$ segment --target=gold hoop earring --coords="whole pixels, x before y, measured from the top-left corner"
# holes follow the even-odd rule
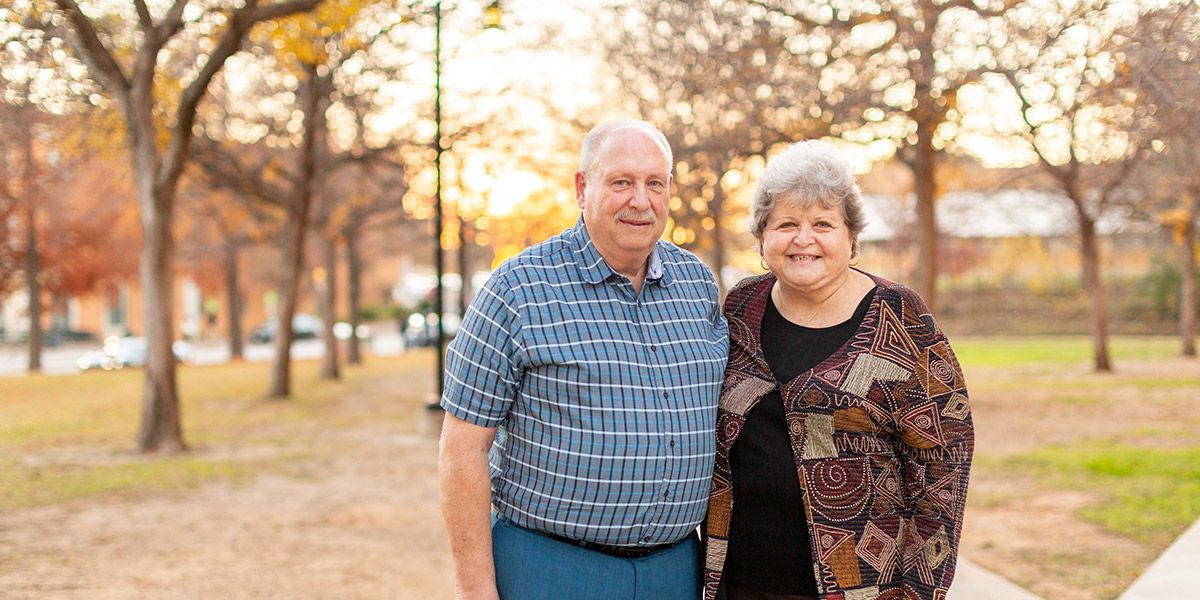
[[[765,263],[765,257],[760,257],[760,264],[761,268],[765,271],[770,271],[770,269]]]
[[[849,266],[854,267],[858,265],[861,259],[860,255],[857,251],[853,251],[851,257],[851,262],[849,262]]]

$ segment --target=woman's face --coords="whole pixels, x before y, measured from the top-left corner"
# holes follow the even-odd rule
[[[762,246],[765,263],[776,276],[781,284],[801,293],[815,292],[831,285],[840,285],[841,280],[848,273],[852,250],[852,239],[841,208],[825,208],[818,202],[806,209],[782,197],[777,201],[768,218],[762,234]]]

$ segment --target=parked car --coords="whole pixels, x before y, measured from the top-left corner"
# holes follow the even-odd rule
[[[323,322],[319,317],[305,313],[296,313],[292,319],[292,326],[294,334],[294,339],[309,339],[317,337],[323,329]],[[251,343],[268,343],[274,340],[278,331],[278,318],[272,318],[253,330],[250,336]]]
[[[127,367],[141,367],[145,365],[147,352],[147,340],[143,337],[124,336],[124,337],[110,336],[104,340],[103,348],[87,351],[76,360],[76,366],[82,370],[115,370]],[[186,342],[177,341],[172,344],[172,350],[178,362],[184,362],[190,351]]]
[[[423,315],[419,313],[415,313],[409,317],[403,336],[404,342],[406,347],[436,346],[437,338],[436,326],[430,324],[436,320],[436,314]],[[447,343],[456,335],[461,321],[459,315],[452,313],[447,313],[444,320],[443,337]]]
[[[67,343],[92,342],[96,341],[96,334],[89,332],[54,328],[42,331],[42,344],[46,347],[53,348]],[[29,330],[6,331],[4,327],[0,325],[0,343],[28,344]]]

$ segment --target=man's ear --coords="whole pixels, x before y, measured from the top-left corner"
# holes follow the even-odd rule
[[[580,209],[584,208],[585,200],[586,174],[581,170],[574,173],[574,185],[577,204]]]

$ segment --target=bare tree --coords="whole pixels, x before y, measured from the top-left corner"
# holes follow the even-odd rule
[[[3,87],[3,102],[0,106],[0,124],[7,133],[0,145],[6,167],[0,177],[16,184],[5,184],[5,194],[12,203],[12,213],[18,213],[22,204],[24,209],[20,219],[24,224],[25,243],[23,249],[23,278],[28,294],[28,315],[29,321],[27,362],[29,372],[40,372],[43,337],[41,257],[38,246],[40,181],[39,176],[44,162],[35,150],[35,131],[46,116],[37,106],[39,92],[34,90],[36,79],[34,74],[48,67],[52,44],[40,30],[43,25],[40,16],[31,10],[21,21],[21,27],[10,39],[2,40],[9,52],[6,63],[20,61],[25,68],[20,71],[25,76],[13,77],[9,68],[4,68]]]
[[[378,107],[367,94],[344,93],[339,103],[352,113],[355,133],[353,143],[342,152],[326,151],[327,159],[322,166],[323,191],[314,224],[323,258],[323,279],[318,284],[318,302],[326,328],[324,335],[326,350],[321,369],[323,379],[340,377],[340,350],[333,333],[338,293],[338,248],[344,245],[347,276],[348,317],[352,333],[346,345],[346,362],[360,365],[362,358],[357,332],[361,323],[360,315],[363,266],[363,257],[360,239],[369,225],[379,220],[392,225],[405,219],[401,199],[408,190],[407,174],[403,164],[394,163],[395,157],[407,154],[395,151],[406,142],[397,138],[382,146],[372,146],[367,136],[366,120]]]
[[[83,98],[95,89],[93,83],[81,77],[77,70],[79,63],[61,56],[65,44],[52,20],[53,15],[39,5],[22,2],[20,6],[0,10],[0,21],[11,21],[12,26],[0,30],[0,44],[7,49],[0,63],[0,123],[7,135],[0,139],[0,150],[5,168],[0,174],[13,216],[22,213],[13,223],[21,223],[25,240],[18,253],[16,244],[6,244],[11,259],[23,258],[22,278],[28,293],[28,369],[32,372],[40,371],[42,351],[45,334],[43,316],[46,272],[40,232],[47,227],[46,203],[51,200],[46,193],[48,186],[66,180],[69,163],[75,158],[67,144],[53,142],[56,133],[77,124],[79,114],[99,111]]]
[[[1128,51],[1128,68],[1121,73],[1137,94],[1139,102],[1154,106],[1154,153],[1148,173],[1142,178],[1145,197],[1142,203],[1174,239],[1179,249],[1179,267],[1182,273],[1179,301],[1179,332],[1183,356],[1196,356],[1197,314],[1197,221],[1200,217],[1200,53],[1200,7],[1191,2],[1184,2],[1149,11],[1140,18]]]
[[[289,79],[295,83],[298,105],[268,114],[254,114],[254,107],[235,106],[228,91],[223,92],[222,112],[204,120],[206,134],[204,167],[217,175],[218,182],[285,209],[285,223],[282,229],[285,268],[280,297],[274,362],[269,392],[270,397],[289,397],[291,373],[290,349],[295,335],[292,325],[304,278],[305,246],[311,234],[319,234],[323,276],[318,287],[318,300],[324,319],[322,335],[326,347],[321,376],[334,379],[340,375],[337,341],[334,337],[337,257],[337,232],[329,223],[345,198],[328,184],[339,170],[362,163],[385,160],[395,148],[396,140],[368,142],[364,116],[345,118],[357,102],[379,111],[380,105],[369,98],[390,76],[372,59],[377,45],[400,48],[404,41],[392,42],[393,34],[404,21],[386,1],[361,6],[352,4],[329,9],[315,21],[307,21],[269,33],[253,49],[256,59],[268,74],[253,93],[265,97],[285,95]],[[266,134],[248,142],[228,123],[231,113],[240,121],[256,121],[265,125]],[[359,143],[342,142],[348,128]],[[329,117],[343,118],[331,132]],[[354,74],[345,72],[352,65]]]
[[[268,395],[278,398],[290,396],[291,363],[290,352],[295,333],[292,324],[298,302],[304,257],[304,244],[311,222],[311,208],[316,187],[318,138],[325,135],[325,110],[329,88],[327,76],[318,75],[317,65],[306,63],[302,65],[304,75],[299,87],[299,96],[304,125],[301,145],[298,150],[298,167],[295,179],[296,193],[294,201],[289,203],[285,233],[285,274],[282,289],[278,327],[275,342],[275,359]],[[324,324],[328,329],[333,324],[328,322]],[[328,331],[323,334],[328,338],[332,335]]]
[[[744,5],[761,7],[786,18],[793,31],[786,45],[823,68],[819,86],[831,114],[822,109],[822,117],[831,121],[831,133],[856,141],[891,140],[901,161],[913,171],[916,197],[918,259],[915,286],[933,312],[937,312],[938,234],[935,213],[939,154],[953,145],[953,124],[958,120],[957,97],[961,88],[978,80],[981,74],[999,65],[994,51],[1006,43],[1001,25],[1006,9],[1017,3],[1010,0],[974,1],[896,0],[881,3],[859,2],[852,0],[740,0]]]
[[[244,356],[244,326],[243,322],[244,302],[241,289],[241,263],[244,250],[277,236],[282,225],[282,209],[276,205],[256,201],[246,194],[230,193],[211,171],[200,170],[206,177],[191,177],[183,198],[187,204],[183,213],[194,218],[184,220],[180,256],[198,266],[207,262],[220,264],[228,312],[226,334],[231,360],[241,360]],[[193,162],[204,163],[203,143],[196,143]]]
[[[314,81],[305,78],[298,83],[299,109],[303,126],[300,145],[291,152],[269,146],[262,140],[251,144],[223,143],[206,136],[197,139],[197,162],[207,171],[212,182],[282,211],[282,223],[279,229],[284,269],[274,343],[276,351],[268,393],[270,397],[280,398],[290,396],[291,364],[290,350],[295,336],[292,321],[300,298],[306,241],[311,228],[316,172],[316,137],[323,126],[323,103]],[[215,135],[211,122],[206,129],[207,136]],[[315,66],[306,69],[306,75],[315,75]]]
[[[350,364],[362,364],[362,355],[358,333],[361,323],[362,295],[362,283],[364,267],[362,239],[373,224],[386,227],[405,222],[401,199],[408,190],[405,171],[399,166],[390,167],[373,162],[359,165],[357,169],[343,171],[342,178],[349,179],[344,186],[352,191],[346,201],[340,204],[338,213],[331,220],[330,226],[336,229],[337,237],[344,244],[347,273],[348,316],[352,332],[347,344],[346,361]]]
[[[146,322],[147,354],[141,423],[137,447],[144,452],[176,453],[186,449],[182,430],[174,356],[172,351],[174,298],[173,283],[174,241],[172,237],[176,191],[187,159],[197,109],[215,75],[240,47],[250,27],[259,22],[312,9],[322,0],[293,0],[260,6],[259,0],[245,0],[238,9],[206,12],[199,21],[187,17],[188,1],[176,0],[159,16],[142,0],[135,0],[137,33],[120,38],[105,30],[109,22],[88,16],[75,0],[54,0],[74,31],[79,56],[88,66],[91,74],[123,109],[143,229],[143,241],[140,270]],[[189,26],[215,35],[215,45],[205,37],[189,37],[200,58],[195,75],[172,102],[162,103],[159,64],[170,61],[168,43],[178,39]],[[170,116],[162,124],[155,114],[162,109]],[[165,127],[166,145],[160,145],[161,126]]]
[[[1130,173],[1145,156],[1151,139],[1147,108],[1133,101],[1136,97],[1120,74],[1125,68],[1126,54],[1116,51],[1128,38],[1129,19],[1117,12],[1080,5],[1060,19],[1035,18],[1021,25],[1021,42],[1012,46],[1021,67],[1003,70],[1004,77],[1020,104],[1021,135],[1045,172],[1053,178],[1075,210],[1082,254],[1082,282],[1089,300],[1089,323],[1092,336],[1094,368],[1098,371],[1113,370],[1108,347],[1108,325],[1097,224],[1101,216],[1115,204],[1123,202]]]
[[[16,236],[15,229],[16,216],[18,209],[17,193],[11,184],[12,178],[12,168],[7,144],[0,142],[0,293],[9,293],[17,284],[20,271],[18,250],[13,241]]]
[[[28,371],[40,372],[44,330],[42,311],[43,305],[41,256],[38,245],[40,190],[39,174],[41,163],[34,150],[34,130],[42,116],[35,107],[26,103],[19,111],[17,107],[7,106],[3,112],[18,118],[5,118],[5,129],[9,134],[3,146],[12,146],[13,154],[20,166],[19,173],[14,179],[18,184],[19,192],[12,195],[24,205],[24,212],[21,216],[24,223],[25,242],[23,250],[24,258],[24,279],[28,295],[28,307],[29,329],[27,337],[28,351]],[[23,97],[29,98],[29,80],[23,82]]]

